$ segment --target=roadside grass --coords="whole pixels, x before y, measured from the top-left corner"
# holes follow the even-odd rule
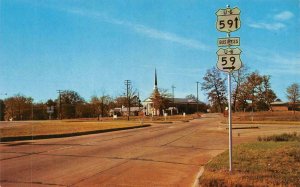
[[[299,122],[300,120],[300,111],[295,111],[295,115],[293,111],[262,111],[260,112],[239,112],[233,113],[233,121],[274,121],[290,121]]]
[[[199,116],[197,115],[185,115],[187,116],[179,115],[170,116],[167,116],[166,120],[163,116],[154,116],[153,118],[148,116],[144,117],[140,116],[130,116],[130,121],[127,121],[127,117],[120,117],[114,120],[110,117],[100,118],[98,122],[97,118],[81,119],[54,120],[36,121],[4,122],[7,124],[12,123],[18,123],[18,125],[10,126],[0,127],[0,138],[12,137],[29,136],[46,135],[69,134],[73,133],[95,131],[102,130],[106,130],[120,128],[125,128],[130,127],[139,126],[145,123],[158,122],[168,122],[177,121],[190,120]]]
[[[201,113],[197,113],[199,114],[184,115],[186,116],[180,115],[169,115],[165,117],[163,116],[130,116],[130,121],[139,121],[137,122],[144,121],[148,122],[157,121],[175,121],[190,120],[201,117]],[[123,121],[127,121],[127,116],[118,116],[117,119],[113,120],[113,118],[111,117],[106,117],[100,118],[99,121]],[[72,119],[68,121],[97,121],[98,119],[96,118],[83,118],[81,119]]]
[[[64,134],[82,132],[101,130],[113,129],[116,128],[123,128],[127,127],[140,126],[141,124],[140,123],[132,122],[119,122],[121,121],[115,122],[82,122],[60,121],[47,121],[45,122],[26,122],[25,124],[21,124],[13,127],[4,127],[0,129],[0,137],[2,138],[7,137],[30,136],[42,135],[57,134]]]
[[[278,135],[266,136],[260,137],[262,136],[258,136],[257,140],[260,141],[273,141],[277,142],[284,141],[299,141],[300,143],[300,137],[299,135],[298,137],[296,132],[292,133],[285,133]]]
[[[300,137],[295,133],[289,134],[274,135],[270,137],[267,137],[258,142],[238,145],[233,148],[233,171],[231,175],[228,170],[228,151],[226,151],[216,157],[205,166],[205,171],[199,181],[201,186],[299,186],[300,182]]]

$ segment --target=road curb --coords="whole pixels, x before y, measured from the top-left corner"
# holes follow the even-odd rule
[[[58,138],[62,138],[69,137],[86,135],[103,133],[110,132],[125,130],[135,129],[138,128],[142,128],[152,126],[149,124],[145,124],[143,125],[128,127],[119,128],[109,129],[98,130],[92,131],[81,132],[62,134],[55,134],[45,135],[27,136],[10,137],[6,137],[0,138],[0,142],[7,142],[25,140],[36,140],[43,139]]]
[[[192,186],[193,187],[199,187],[200,185],[199,184],[199,180],[202,175],[204,172],[204,166],[201,166],[199,171],[196,176],[195,180]]]

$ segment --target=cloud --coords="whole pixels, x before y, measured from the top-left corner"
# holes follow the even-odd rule
[[[92,11],[88,11],[76,8],[69,9],[65,9],[59,8],[59,10],[64,11],[69,13],[92,18],[96,19],[100,21],[122,26],[130,29],[137,33],[142,34],[147,37],[173,42],[190,48],[197,49],[205,51],[209,50],[209,46],[206,45],[196,40],[184,37],[178,35],[170,32],[162,31],[140,24],[138,24],[110,17],[100,12]]]
[[[292,12],[288,11],[285,11],[281,12],[274,16],[275,21],[276,20],[283,21],[291,19],[294,15]]]
[[[272,23],[268,23],[261,22],[257,23],[251,23],[247,25],[253,28],[264,29],[266,29],[272,31],[276,31],[282,29],[286,27],[286,25],[282,23],[278,22]]]
[[[300,57],[299,52],[282,52],[280,53],[263,49],[257,49],[255,50],[251,49],[247,52],[251,53],[251,58],[258,64],[263,64],[267,65],[268,68],[264,68],[265,71],[267,71],[273,75],[278,75],[282,76],[284,74],[290,74],[299,75],[300,63]]]
[[[267,21],[253,22],[248,24],[249,27],[260,29],[265,29],[271,31],[277,31],[283,29],[287,27],[286,24],[282,23],[294,17],[294,15],[292,12],[288,11],[283,11],[275,15],[273,15],[273,20]]]

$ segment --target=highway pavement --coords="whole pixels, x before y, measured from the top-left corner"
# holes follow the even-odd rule
[[[214,114],[210,114],[198,119],[196,119],[186,123],[178,122],[171,124],[154,124],[150,127],[139,129],[65,138],[24,141],[8,142],[0,144],[1,158],[0,173],[1,187],[12,186],[185,186],[191,186],[195,181],[200,168],[213,157],[227,149],[228,141],[228,136],[226,128],[221,127],[219,115]]]

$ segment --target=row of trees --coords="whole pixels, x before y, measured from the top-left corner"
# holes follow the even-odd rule
[[[51,118],[52,119],[60,119],[83,118],[98,118],[112,115],[110,114],[111,109],[118,108],[128,107],[128,103],[132,107],[139,107],[142,109],[141,101],[136,92],[130,90],[128,97],[123,95],[115,98],[108,95],[103,94],[100,96],[92,96],[90,101],[85,101],[76,91],[67,90],[60,93],[57,99],[54,100],[50,99],[46,102],[34,103],[33,98],[18,94],[0,101],[0,117],[1,121],[6,120],[42,120]],[[152,100],[154,106],[160,111],[159,114],[163,114],[162,111],[172,106],[171,94],[162,89],[160,92],[154,92],[150,97]],[[205,111],[208,107],[203,103],[199,101],[199,111]],[[188,111],[197,111],[190,106]],[[196,96],[190,95],[186,98],[193,96],[193,100]]]
[[[118,107],[127,106],[128,101],[126,96],[121,96],[114,98],[108,95],[103,94],[100,96],[92,96],[90,101],[85,101],[77,92],[69,90],[61,92],[57,99],[54,100],[50,99],[44,103],[34,103],[33,98],[24,96],[19,94],[5,99],[0,101],[0,119],[3,120],[27,120],[48,119],[51,114],[51,119],[57,119],[61,118],[65,119],[74,118],[86,118],[103,116],[108,116],[111,109]],[[134,95],[130,95],[130,106],[141,106],[139,100],[138,96]]]
[[[277,99],[278,99],[275,93],[271,88],[270,79],[271,77],[268,75],[262,75],[257,72],[248,72],[247,68],[243,67],[240,70],[236,71],[232,74],[232,101],[233,99],[232,107],[233,111],[250,111],[248,110],[259,111],[272,110],[271,103]],[[208,70],[203,78],[202,86],[201,89],[205,91],[210,102],[212,111],[223,112],[224,108],[228,105],[226,87],[226,77],[222,76],[219,70],[214,67]],[[295,104],[299,99],[299,85],[295,83],[292,87],[287,88],[287,98]],[[298,98],[295,97],[296,93],[298,93]],[[298,91],[297,91],[295,87],[298,87]]]
[[[104,94],[100,96],[92,96],[90,101],[85,101],[77,92],[69,90],[59,92],[57,99],[50,99],[46,102],[34,103],[33,98],[18,94],[0,101],[0,120],[29,120],[58,119],[85,118],[97,118],[109,116],[111,115],[111,109],[118,108],[129,107],[139,107],[142,109],[141,101],[136,91],[134,91],[131,86],[129,89],[128,96],[122,95],[114,98],[108,95]],[[170,107],[174,107],[172,101],[172,95],[165,89],[156,90],[149,96],[153,103],[153,107],[160,111],[156,114],[163,115],[162,111],[167,109]],[[182,110],[188,113],[197,112],[196,104],[195,106],[184,106]],[[208,108],[206,104],[199,102],[199,111],[204,112]],[[187,98],[196,100],[195,95],[189,94]]]
[[[92,96],[90,101],[85,101],[77,92],[69,90],[64,91],[59,94],[58,98],[54,100],[50,99],[46,102],[34,103],[33,98],[24,96],[19,94],[0,101],[0,120],[7,120],[11,119],[18,120],[25,120],[48,119],[51,114],[52,119],[79,118],[93,118],[101,116],[105,117],[110,115],[110,110],[114,108],[128,107],[129,106],[133,107],[135,106],[142,107],[138,94],[130,86],[127,96],[122,95],[115,98],[104,94],[100,96]],[[270,103],[278,99],[271,87],[269,75],[262,75],[257,72],[250,72],[244,67],[233,73],[232,94],[232,107],[233,111],[262,111],[272,109]],[[227,105],[228,107],[226,87],[226,77],[221,74],[214,66],[206,72],[201,85],[201,89],[205,91],[210,103],[210,107],[213,112],[223,112]],[[161,115],[162,111],[172,106],[172,95],[165,89],[158,90],[156,88],[150,97],[153,103],[153,107],[157,109]],[[287,97],[290,101],[294,110],[300,98],[299,88],[299,84],[295,83],[287,88]],[[203,111],[208,107],[202,102],[199,111]],[[195,96],[191,94],[186,97],[196,99]]]

